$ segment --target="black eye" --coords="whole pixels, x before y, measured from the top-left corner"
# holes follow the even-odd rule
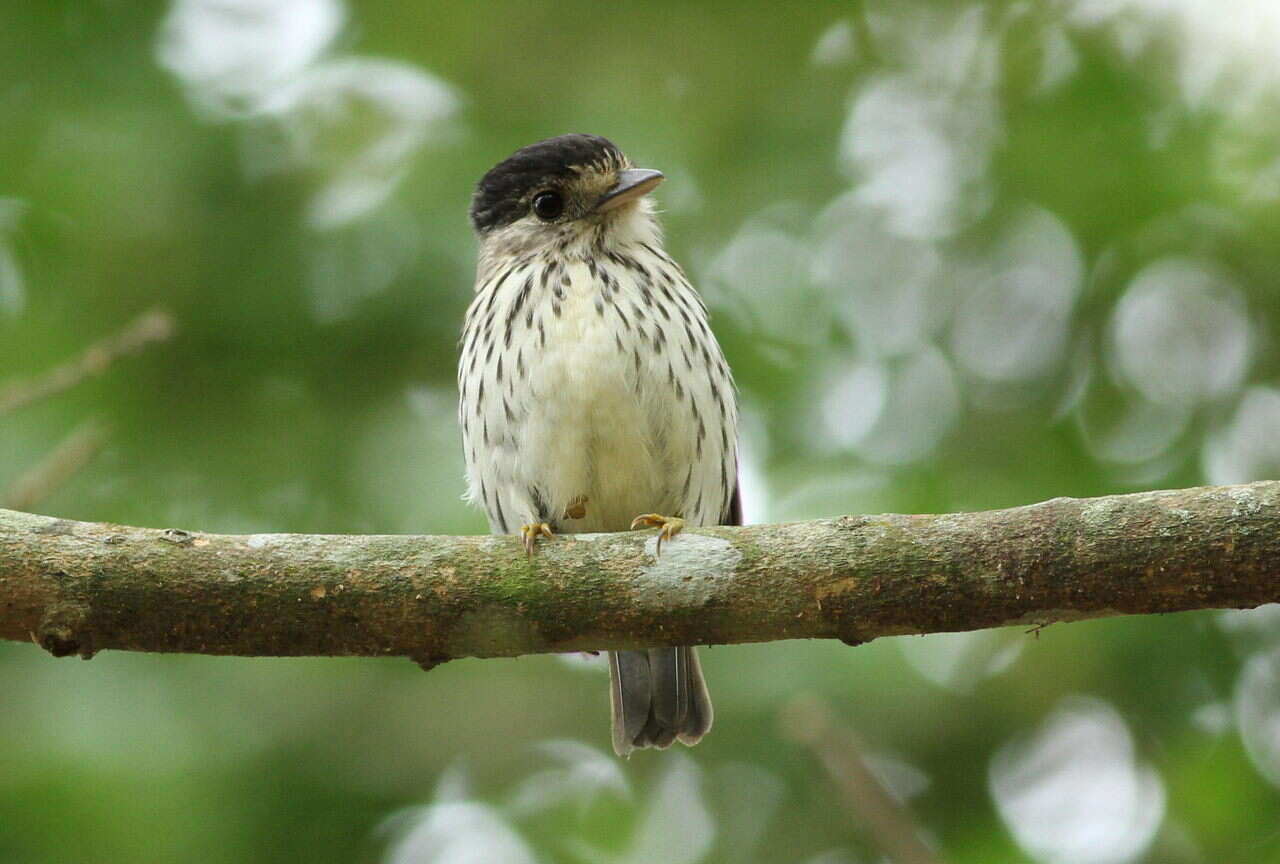
[[[552,191],[539,192],[533,199],[532,206],[534,214],[543,221],[551,221],[557,218],[564,212],[564,202],[562,197],[558,192]]]

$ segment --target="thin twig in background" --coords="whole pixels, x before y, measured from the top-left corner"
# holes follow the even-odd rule
[[[30,509],[47,498],[90,462],[100,452],[108,437],[105,425],[97,419],[91,419],[80,424],[44,459],[18,477],[0,496],[2,507],[21,510]]]
[[[118,359],[138,352],[152,344],[167,341],[175,331],[175,321],[170,313],[162,309],[153,309],[139,316],[118,332],[91,345],[76,357],[35,376],[0,386],[0,418],[30,404],[65,391],[89,377],[102,374]]]
[[[782,719],[784,730],[790,737],[810,749],[839,791],[849,814],[865,828],[879,848],[896,864],[944,864],[944,859],[923,841],[920,828],[912,814],[871,772],[862,756],[862,744],[852,729],[836,722],[827,706],[814,695],[795,699],[784,711]]]

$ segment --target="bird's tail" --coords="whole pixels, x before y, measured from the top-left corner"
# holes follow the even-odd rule
[[[651,747],[666,748],[676,739],[689,746],[696,744],[712,725],[713,714],[711,704],[695,649],[690,647],[610,652],[610,673],[613,747],[618,756],[628,756],[633,749]]]

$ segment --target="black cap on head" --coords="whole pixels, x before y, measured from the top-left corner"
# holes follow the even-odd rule
[[[472,198],[470,217],[475,231],[483,233],[518,220],[527,212],[527,197],[529,193],[554,181],[572,175],[576,167],[594,164],[613,164],[620,168],[626,165],[625,155],[605,137],[582,134],[569,134],[546,139],[522,148],[487,172],[478,184]]]

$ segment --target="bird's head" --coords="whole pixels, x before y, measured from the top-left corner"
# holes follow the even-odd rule
[[[605,137],[581,134],[571,134],[550,138],[522,148],[487,172],[476,187],[470,211],[472,224],[481,240],[482,255],[511,255],[555,247],[567,254],[584,251],[587,244],[607,243],[621,234],[656,233],[649,202],[644,196],[665,178],[660,171],[634,168],[623,152]]]

